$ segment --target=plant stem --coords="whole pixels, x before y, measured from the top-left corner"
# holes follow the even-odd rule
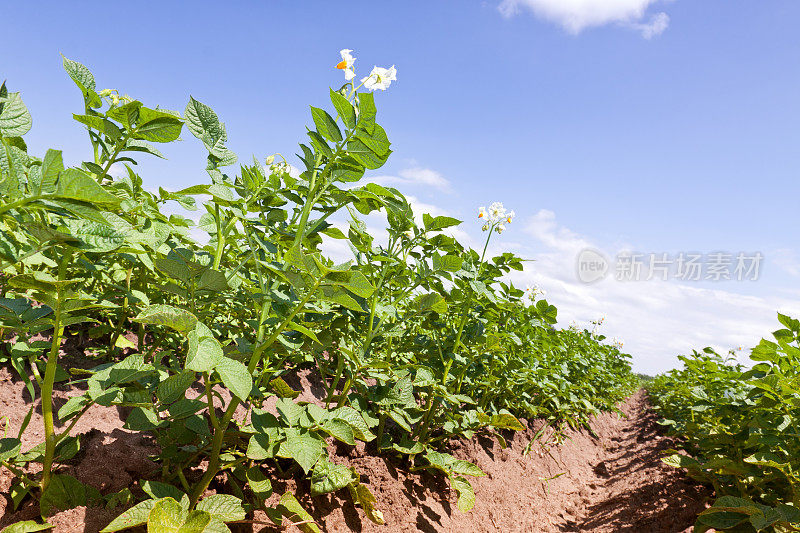
[[[217,243],[216,250],[214,258],[213,267],[214,270],[218,270],[220,265],[222,255],[225,245],[225,237],[222,233],[219,204],[215,204],[215,219],[217,235]]]
[[[225,433],[241,400],[236,396],[232,397],[219,425],[220,429],[216,431],[213,436],[208,468],[190,496],[190,509],[193,509],[202,494],[219,471],[220,461],[220,455],[224,441]],[[299,303],[290,314],[273,332],[270,336],[252,355],[248,366],[248,372],[252,376],[263,352],[267,348],[273,343],[284,329],[312,297],[322,280],[320,279]]]
[[[52,397],[61,339],[63,333],[62,312],[62,284],[58,283],[56,287],[56,305],[54,317],[54,326],[50,352],[47,361],[45,374],[41,389],[41,403],[43,418],[45,438],[45,453],[43,461],[42,477],[40,486],[43,494],[48,487],[52,477],[52,465],[57,441],[55,436],[52,406]],[[66,268],[71,255],[64,249],[64,254],[58,268],[58,282],[64,281],[66,276]]]

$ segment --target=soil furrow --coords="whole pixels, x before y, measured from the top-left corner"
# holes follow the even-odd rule
[[[295,478],[281,479],[277,472],[270,472],[276,496],[287,490],[293,491],[326,531],[428,531],[630,532],[666,533],[689,531],[697,515],[707,504],[709,491],[660,461],[664,450],[674,447],[673,440],[664,436],[644,392],[640,391],[619,406],[624,416],[607,412],[591,420],[592,430],[568,430],[560,437],[550,428],[545,428],[538,440],[529,447],[530,440],[545,424],[541,420],[526,421],[527,431],[508,434],[508,447],[504,449],[496,440],[483,437],[451,442],[454,456],[476,463],[487,475],[472,481],[476,495],[475,508],[469,513],[461,513],[445,479],[438,475],[409,471],[409,464],[388,455],[377,456],[369,446],[330,446],[330,460],[356,468],[376,496],[388,526],[373,525],[353,504],[344,490],[336,494],[312,497],[306,480]],[[63,471],[107,493],[132,485],[153,470],[148,455],[155,451],[148,439],[124,430],[117,409],[103,409],[81,421],[78,430],[84,432],[81,454]],[[69,532],[94,533],[120,511],[79,508],[59,513],[50,519],[56,533]],[[13,379],[6,369],[0,368],[0,413],[9,417],[9,433],[15,433],[31,401],[19,380]],[[0,467],[0,527],[18,520],[35,518],[38,508],[31,502],[13,514],[7,492],[12,480],[10,472]],[[306,374],[298,376],[296,387],[306,391],[316,390]],[[41,422],[39,413],[35,413],[28,433],[34,435]],[[70,391],[60,391],[58,397],[71,395]]]

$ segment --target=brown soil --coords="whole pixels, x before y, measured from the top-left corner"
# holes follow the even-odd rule
[[[308,481],[297,476],[284,479],[269,468],[265,471],[273,479],[274,499],[287,490],[293,491],[325,531],[426,531],[635,532],[689,532],[697,514],[705,508],[711,493],[660,461],[663,452],[675,444],[661,432],[645,392],[640,391],[619,406],[625,417],[605,412],[591,421],[592,432],[567,430],[557,444],[555,431],[547,427],[529,448],[530,441],[545,424],[536,420],[525,423],[528,429],[508,436],[508,448],[502,449],[496,440],[483,437],[450,443],[452,455],[476,463],[488,476],[471,480],[476,492],[476,507],[469,513],[461,513],[444,477],[425,472],[409,472],[407,462],[390,455],[377,456],[371,446],[330,445],[331,461],[355,467],[376,497],[388,525],[380,527],[370,522],[345,491],[312,498]],[[95,407],[78,423],[72,434],[82,434],[81,453],[62,470],[108,494],[129,485],[137,495],[136,480],[152,475],[157,467],[148,457],[158,451],[147,437],[121,429],[123,413],[114,408]],[[0,368],[0,417],[9,417],[8,435],[15,435],[32,402],[23,385],[4,368]],[[122,511],[80,507],[49,517],[54,532],[95,533]],[[37,516],[39,508],[32,501],[13,513],[8,492],[13,474],[0,466],[0,527]],[[301,400],[313,401],[321,396],[321,387],[305,372],[287,382],[304,392]],[[25,435],[23,450],[41,442],[41,413],[36,411]],[[56,392],[59,404],[78,391],[61,390]],[[255,520],[269,522],[264,513],[256,512]],[[276,531],[272,526],[256,526],[256,531]],[[254,531],[239,525],[235,531]]]

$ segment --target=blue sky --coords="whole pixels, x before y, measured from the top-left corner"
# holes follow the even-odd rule
[[[340,48],[353,48],[358,73],[365,76],[373,65],[397,65],[398,81],[377,97],[380,118],[396,150],[387,166],[375,173],[377,181],[399,184],[420,208],[460,217],[466,221],[459,235],[471,243],[482,237],[474,218],[476,207],[502,200],[519,217],[493,245],[537,260],[517,283],[539,282],[559,309],[563,324],[606,316],[605,333],[624,338],[638,370],[654,372],[673,366],[675,354],[711,344],[725,349],[741,344],[749,347],[777,326],[775,310],[800,313],[800,244],[797,237],[800,157],[800,79],[799,3],[794,1],[490,0],[482,2],[241,2],[129,3],[123,10],[89,2],[12,4],[3,7],[5,51],[0,56],[0,77],[22,95],[35,120],[27,139],[32,153],[59,147],[73,163],[88,157],[86,140],[70,114],[82,110],[80,95],[61,69],[59,52],[92,68],[100,87],[116,88],[149,104],[182,110],[190,94],[213,107],[227,124],[231,146],[243,159],[277,152],[293,154],[310,120],[308,105],[326,105],[327,87],[342,84],[341,72],[334,70]],[[589,245],[610,257],[626,249],[644,252],[763,252],[762,277],[754,282],[618,282],[612,277],[591,286],[578,282],[574,270],[575,255]],[[147,183],[174,189],[205,180],[203,147],[186,133],[184,142],[164,147],[169,161],[142,161],[139,170]]]

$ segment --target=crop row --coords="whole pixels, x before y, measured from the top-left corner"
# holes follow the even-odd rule
[[[513,217],[497,204],[479,214],[487,234],[483,254],[464,246],[444,231],[461,223],[454,218],[424,214],[419,221],[400,190],[362,182],[366,171],[381,168],[391,153],[389,137],[376,120],[375,98],[351,82],[329,92],[331,111],[311,107],[313,124],[298,156],[302,166],[298,175],[279,157],[237,166],[224,125],[210,107],[192,98],[182,113],[152,107],[112,90],[99,90],[88,68],[65,57],[64,68],[83,94],[83,111],[72,116],[89,133],[90,159],[68,168],[60,150],[50,149],[40,158],[28,154],[24,138],[32,120],[19,94],[0,89],[0,357],[24,379],[32,397],[41,397],[45,442],[23,452],[21,439],[35,406],[16,435],[0,440],[0,462],[16,476],[11,492],[14,506],[36,496],[44,519],[54,510],[89,504],[131,506],[104,530],[109,532],[147,523],[148,530],[227,531],[226,522],[239,521],[261,508],[278,524],[288,518],[306,532],[319,529],[292,493],[283,494],[276,505],[266,505],[273,489],[262,465],[308,480],[313,495],[346,489],[371,521],[383,523],[380,505],[355,470],[329,461],[327,448],[332,439],[351,445],[364,440],[373,452],[393,456],[410,470],[432,469],[447,477],[463,512],[473,508],[474,494],[468,477],[485,475],[477,466],[447,454],[447,441],[481,432],[505,441],[501,431],[524,429],[518,417],[540,417],[555,423],[581,424],[600,410],[609,410],[636,384],[626,355],[589,330],[556,328],[557,308],[506,281],[510,271],[523,269],[523,260],[509,252],[487,259],[487,245]],[[103,495],[58,468],[78,452],[81,440],[70,431],[92,405],[130,407],[124,427],[149,434],[159,446],[160,479],[141,480],[135,490]],[[208,183],[179,190],[150,192],[136,171],[137,157],[164,157],[154,145],[177,141],[184,127],[206,147]],[[321,403],[301,402],[283,377],[311,368],[326,387]],[[88,370],[63,368],[59,359],[64,338],[84,338]],[[336,265],[320,252],[324,239],[346,240],[354,260]],[[54,382],[68,379],[85,389],[54,412],[52,397]],[[387,217],[386,239],[376,238],[363,219],[376,211]],[[394,77],[393,68],[378,71],[366,79],[373,89],[384,89]],[[197,224],[169,211],[169,201],[202,213]],[[35,531],[49,526],[29,521],[9,531]],[[203,243],[191,238],[193,229],[209,235]],[[220,472],[227,472],[225,486],[212,485]],[[347,212],[347,225],[333,223]],[[203,498],[210,485],[218,494]]]
[[[778,314],[782,328],[774,332],[774,341],[763,339],[751,352],[752,365],[748,368],[737,362],[732,352],[724,357],[710,348],[682,357],[683,367],[658,377],[648,386],[656,408],[664,418],[662,422],[675,434],[685,438],[684,454],[676,452],[664,460],[670,465],[686,469],[691,476],[713,486],[717,498],[713,506],[699,516],[695,530],[701,533],[710,529],[745,532],[760,531],[798,531],[800,522],[800,321]]]

